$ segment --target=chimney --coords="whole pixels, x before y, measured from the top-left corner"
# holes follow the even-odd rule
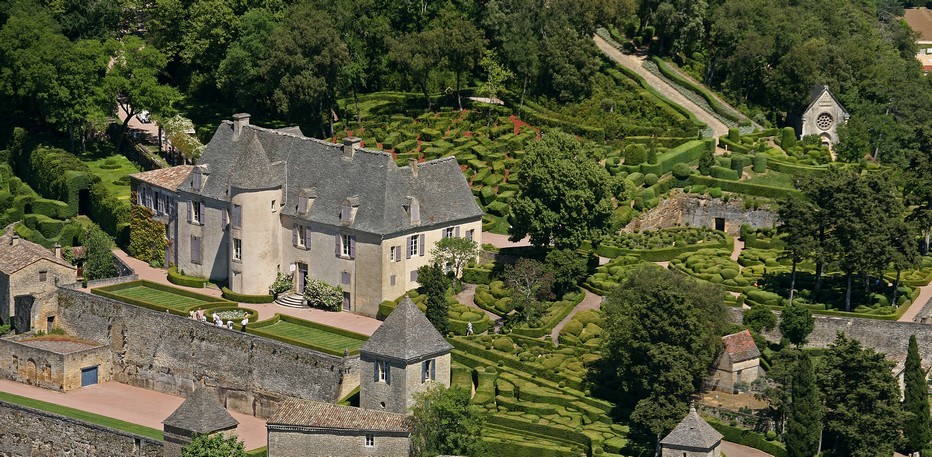
[[[414,177],[417,177],[418,171],[418,159],[412,157],[408,159],[408,163],[412,171]]]
[[[234,126],[233,139],[235,141],[239,138],[244,128],[249,125],[249,121],[250,115],[247,113],[239,113],[233,115],[233,122]]]
[[[343,159],[352,159],[355,151],[359,146],[361,139],[356,137],[347,137],[343,139]]]
[[[11,239],[10,240],[10,245],[13,246],[17,246],[19,242],[20,237],[17,235],[12,235]]]
[[[62,247],[60,243],[56,242],[55,246],[54,247],[54,254],[56,258],[60,259],[64,258],[62,256]]]

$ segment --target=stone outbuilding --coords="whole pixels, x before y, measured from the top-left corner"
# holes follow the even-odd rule
[[[711,383],[712,389],[729,392],[735,392],[740,386],[752,383],[761,376],[760,358],[761,354],[752,336],[748,330],[722,337],[724,348],[713,364],[713,370]]]
[[[0,325],[11,323],[18,333],[27,332],[35,326],[46,332],[54,327],[57,310],[57,285],[77,282],[77,269],[62,258],[60,246],[50,250],[40,245],[25,240],[14,234],[11,225],[0,238]]]
[[[181,448],[192,441],[195,435],[207,435],[234,432],[239,423],[206,388],[201,387],[196,389],[170,416],[163,421],[164,439],[164,457],[177,457],[181,455]]]
[[[411,424],[409,419],[403,414],[300,400],[288,400],[267,422],[268,432],[268,456],[329,456],[333,457],[378,456],[392,456],[407,457],[410,453],[410,442]]]
[[[693,406],[687,415],[669,434],[660,441],[661,457],[721,457],[721,443],[723,435],[716,430],[698,415]]]
[[[414,403],[414,394],[425,390],[434,383],[450,386],[451,352],[453,348],[434,327],[409,297],[405,296],[396,308],[360,349],[360,404],[362,408],[405,414]]]
[[[847,122],[850,116],[841,104],[829,90],[827,85],[813,87],[810,94],[810,103],[801,116],[800,138],[810,135],[818,135],[821,139],[823,144],[830,145],[838,142],[837,127]]]

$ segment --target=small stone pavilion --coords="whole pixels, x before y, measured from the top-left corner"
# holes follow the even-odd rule
[[[198,388],[167,418],[163,421],[164,435],[164,457],[180,457],[182,447],[190,443],[196,435],[208,435],[235,431],[238,423],[210,392],[205,388]]]
[[[717,431],[703,419],[699,416],[693,406],[687,415],[669,434],[660,441],[661,457],[722,457],[721,444],[723,435]]]
[[[360,408],[307,401],[287,401],[268,421],[268,456],[273,457],[300,455],[307,456],[390,456],[407,457],[410,453],[411,422],[407,415],[414,402],[414,395],[436,384],[450,385],[451,346],[410,299],[406,296],[396,308],[360,349]]]
[[[742,386],[748,385],[758,379],[761,375],[760,358],[761,354],[752,336],[748,330],[728,335],[722,337],[724,347],[722,351],[714,362],[711,383],[713,389],[725,392],[735,392]]]

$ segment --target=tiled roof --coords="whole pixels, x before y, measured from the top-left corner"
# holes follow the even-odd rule
[[[741,332],[724,336],[722,338],[724,345],[724,350],[730,355],[732,362],[739,362],[760,357],[760,353],[752,336],[747,329]]]
[[[904,9],[904,14],[903,18],[909,27],[914,31],[919,33],[918,41],[924,41],[932,40],[932,13],[929,9],[920,7],[921,8],[910,8]]]
[[[710,450],[719,444],[723,436],[697,414],[695,409],[692,406],[688,415],[665,437],[660,441],[661,445],[682,447],[697,448]]]
[[[253,190],[282,187],[285,201],[281,214],[330,226],[341,226],[341,208],[348,197],[359,197],[359,207],[349,228],[380,235],[402,234],[423,227],[443,226],[482,217],[482,213],[455,158],[447,157],[417,164],[417,176],[410,166],[398,167],[389,153],[356,148],[352,158],[344,158],[343,146],[303,136],[295,129],[272,130],[252,125],[244,125],[238,138],[234,140],[233,122],[225,121],[219,127],[206,147],[197,165],[208,165],[209,173],[200,191],[192,188],[192,178],[188,178],[177,188],[181,191],[226,202],[230,187]],[[304,189],[316,188],[316,198],[307,213],[297,213],[298,199]],[[406,209],[409,196],[417,199],[420,212],[420,224],[412,224]]]
[[[198,388],[167,418],[162,423],[168,426],[200,434],[207,434],[236,427],[238,423],[222,405],[204,388]]]
[[[12,230],[8,230],[6,234],[0,236],[0,271],[11,274],[27,266],[40,259],[45,259],[60,265],[75,268],[66,261],[55,257],[53,252],[35,243],[22,239],[18,239],[16,246],[11,245],[12,234]]]
[[[131,174],[130,177],[149,184],[168,190],[175,191],[190,173],[193,168],[193,165],[179,165],[172,167]]]
[[[417,306],[406,296],[381,325],[361,347],[360,352],[404,361],[410,363],[430,357],[449,353],[453,348],[434,327]]]
[[[267,422],[270,425],[283,425],[346,430],[400,432],[410,432],[411,424],[404,414],[393,413],[310,401],[294,400],[287,400]]]

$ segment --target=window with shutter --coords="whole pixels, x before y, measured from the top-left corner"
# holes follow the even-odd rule
[[[398,262],[399,262],[401,261],[401,257],[402,247],[403,246],[400,245],[396,246],[396,257],[395,261]]]
[[[394,274],[390,276],[390,284],[391,286],[395,286],[396,284],[396,274],[395,276]]]
[[[385,376],[385,380],[386,384],[391,384],[391,366],[389,362],[385,360],[384,364]]]
[[[415,282],[417,281],[418,277],[418,271],[416,270],[412,270],[410,273],[410,281]]]
[[[198,223],[202,225],[204,224],[205,219],[205,215],[206,205],[202,203],[198,203],[199,211],[198,213],[199,215]]]
[[[188,223],[193,223],[193,218],[192,201],[188,200],[186,203],[187,209],[187,219]]]
[[[466,239],[469,240],[473,240],[474,234],[474,229],[471,229],[466,231]]]
[[[348,285],[351,283],[351,272],[347,272],[343,271],[345,272],[341,272],[341,284]]]
[[[335,256],[340,258],[341,254],[341,235],[336,233],[335,238]]]
[[[299,213],[305,213],[307,210],[307,198],[302,196],[298,198],[298,207],[297,209]]]
[[[426,248],[425,239],[425,235],[421,234],[419,238],[419,254],[420,256],[424,256],[427,250]]]
[[[298,227],[300,227],[296,224],[293,224],[292,237],[292,242],[293,246],[297,247],[298,245]]]
[[[356,255],[356,241],[355,236],[351,236],[350,239],[350,259],[355,259]]]
[[[241,221],[242,214],[242,207],[239,205],[234,205],[232,215],[232,226],[235,228],[241,228],[242,219]]]
[[[311,234],[311,229],[308,225],[304,228],[305,234],[305,247],[308,249],[312,248],[311,247],[311,239],[312,241]]]

